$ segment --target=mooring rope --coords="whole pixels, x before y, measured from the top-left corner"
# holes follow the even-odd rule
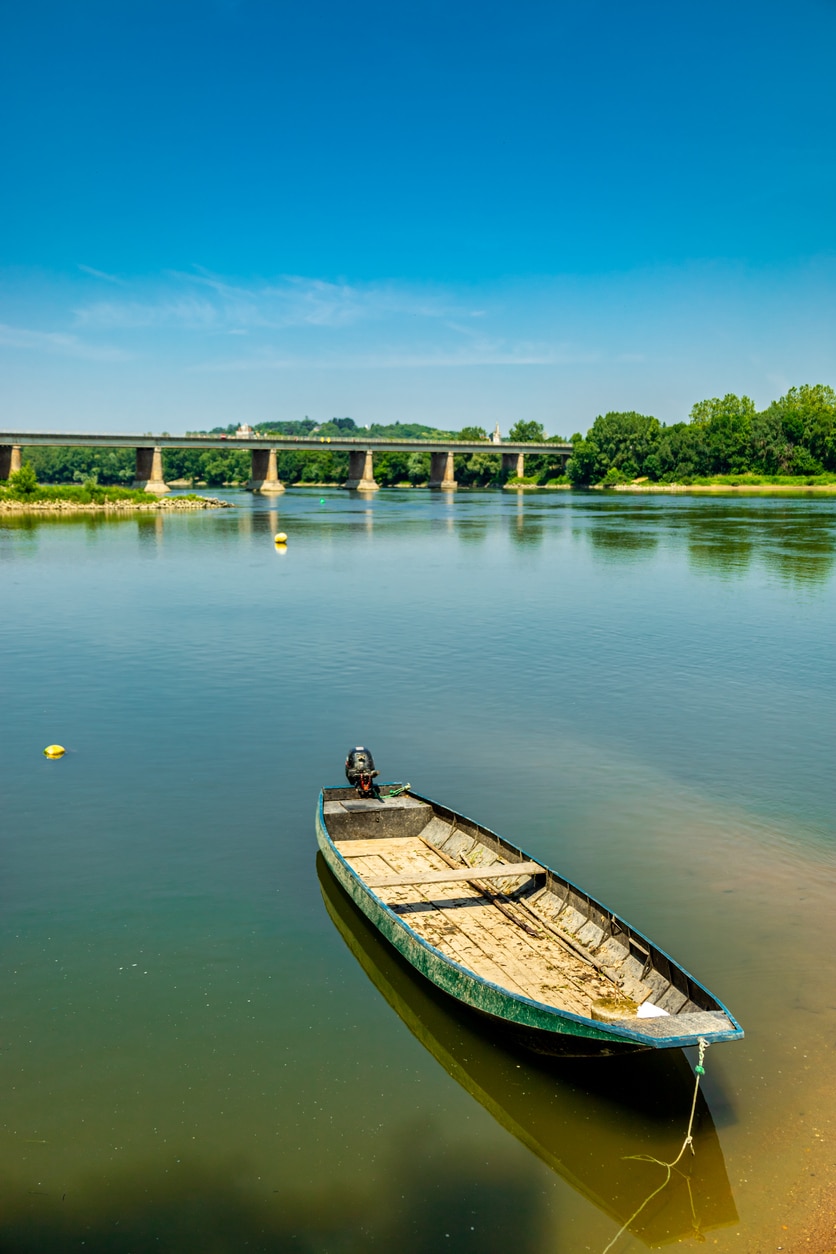
[[[695,1071],[695,1083],[686,1135],[679,1152],[675,1159],[670,1162],[663,1162],[648,1154],[642,1154],[625,1156],[625,1160],[653,1162],[666,1170],[666,1178],[641,1204],[623,1225],[602,1252],[602,1254],[609,1254],[618,1240],[623,1235],[652,1199],[664,1190],[670,1181],[672,1172],[682,1158],[687,1148],[694,1154],[692,1133],[700,1082],[705,1073],[704,1061],[708,1043],[704,1038],[699,1038],[699,1056]]]
[[[393,797],[397,797],[408,791],[411,787],[411,783],[406,783],[391,789],[386,796]]]

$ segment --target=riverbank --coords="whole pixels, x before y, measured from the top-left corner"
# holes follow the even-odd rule
[[[216,498],[191,496],[187,497],[155,498],[149,496],[146,501],[133,499],[80,502],[66,499],[38,500],[0,499],[0,514],[97,514],[137,512],[153,513],[187,512],[208,509],[222,509],[235,508],[232,503]]]
[[[594,490],[639,494],[733,494],[756,495],[817,494],[836,495],[836,483],[806,483],[802,480],[797,483],[733,483],[687,484],[636,483],[612,485],[594,485]]]
[[[564,491],[571,490],[573,485],[568,482],[531,483],[511,480],[500,486],[502,490],[513,491]]]

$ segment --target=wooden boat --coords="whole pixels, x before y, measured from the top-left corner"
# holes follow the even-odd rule
[[[564,878],[480,824],[416,793],[409,785],[385,785],[362,797],[351,787],[324,788],[320,794],[316,823],[319,847],[334,876],[380,932],[419,972],[448,994],[499,1022],[524,1031],[536,1047],[576,1055],[670,1048],[740,1039],[744,1033],[727,1009],[692,976],[633,927]]]
[[[610,1060],[604,1068],[594,1059],[564,1059],[533,1053],[504,1033],[502,1041],[481,1014],[446,995],[406,962],[355,905],[318,854],[317,872],[325,907],[340,936],[373,985],[413,1035],[453,1079],[505,1129],[583,1197],[651,1248],[688,1238],[738,1221],[717,1131],[702,1091],[697,1096],[693,1149],[664,1190],[642,1205],[662,1174],[641,1155],[666,1163],[678,1154],[694,1088],[694,1075],[681,1051],[643,1052]]]

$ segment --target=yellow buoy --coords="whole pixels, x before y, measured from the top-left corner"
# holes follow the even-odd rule
[[[286,544],[287,541],[287,537],[286,533],[280,532],[275,535],[274,539],[276,544]]]
[[[66,751],[64,747],[56,744],[53,744],[46,747],[43,752],[46,757],[51,758],[58,758],[64,755]]]

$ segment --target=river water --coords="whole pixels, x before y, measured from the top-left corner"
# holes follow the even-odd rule
[[[833,737],[836,684],[836,504],[831,500],[382,491],[373,497],[295,490],[272,502],[230,492],[235,510],[153,518],[0,521],[2,1014],[0,1044],[5,1096],[0,1119],[0,1245],[4,1252],[252,1251],[566,1254],[639,1250],[673,1240],[723,1251],[830,1250],[836,1243],[832,1147],[836,1124],[836,946]],[[743,1041],[709,1049],[695,1145],[670,1183],[619,1233],[666,1173],[636,1153],[670,1161],[686,1133],[693,1057],[561,1065],[501,1046],[408,975],[352,912],[316,859],[313,815],[319,787],[340,782],[346,749],[369,743],[383,772],[482,821],[551,863],[654,938],[728,1005],[747,1031]],[[51,741],[68,747],[60,762],[41,757]]]

